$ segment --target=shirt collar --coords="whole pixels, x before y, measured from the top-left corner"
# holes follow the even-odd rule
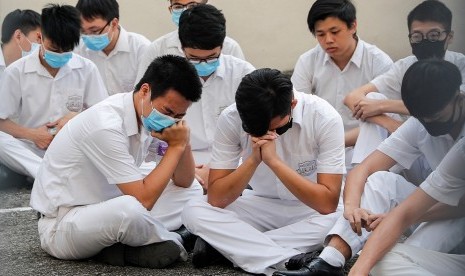
[[[137,118],[137,113],[135,109],[134,100],[134,95],[133,91],[128,93],[124,93],[123,99],[124,113],[124,127],[126,130],[128,137],[131,136],[135,135],[139,133],[139,128]]]
[[[297,101],[296,106],[293,108],[292,113],[293,123],[295,123],[301,125],[303,120],[303,111],[304,99],[303,100],[304,94],[305,93],[299,92],[294,89],[293,93],[294,95],[294,99],[298,100]]]
[[[50,75],[44,66],[40,62],[39,56],[40,52],[40,47],[25,58],[25,67],[24,72],[27,73],[37,72],[39,74],[44,76],[48,76]],[[60,68],[57,77],[66,74],[74,69],[82,68],[84,65],[82,58],[79,58],[76,54],[72,53],[72,57],[67,64]]]
[[[121,26],[119,24],[120,31],[118,39],[116,44],[115,47],[111,53],[111,54],[115,54],[118,52],[130,52],[129,40],[129,36],[127,31]]]
[[[1,47],[0,48],[0,66],[6,67],[6,65],[3,54]]]
[[[363,55],[363,41],[361,41],[358,37],[357,42],[357,44],[353,54],[350,60],[349,59],[349,63],[354,63],[352,64],[356,65],[359,69],[361,66]],[[324,64],[326,64],[328,62],[332,61],[331,57],[325,52],[324,60]],[[320,45],[319,47],[324,51],[323,48],[322,49]]]

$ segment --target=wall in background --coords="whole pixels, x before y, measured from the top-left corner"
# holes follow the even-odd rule
[[[315,46],[317,42],[308,30],[306,20],[309,8],[314,1],[304,0],[212,0],[208,1],[223,11],[227,20],[227,34],[238,41],[242,47],[247,59],[258,68],[265,67],[271,67],[283,70],[288,70],[293,68],[297,59],[302,53]],[[386,52],[395,60],[411,54],[407,36],[407,15],[412,8],[423,1],[421,0],[353,0],[357,8],[358,26],[358,34],[363,40],[376,45]],[[175,29],[168,11],[169,0],[119,0],[121,25],[129,31],[141,33],[151,40]],[[453,24],[452,28],[455,32],[454,40],[449,49],[460,52],[465,53],[465,0],[442,0],[453,11]],[[0,23],[6,14],[15,8],[24,9],[29,8],[39,12],[44,5],[55,0],[0,0]],[[74,6],[77,1],[61,0],[55,2],[69,4]]]

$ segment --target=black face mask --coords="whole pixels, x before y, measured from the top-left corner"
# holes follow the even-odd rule
[[[285,124],[285,125],[275,129],[275,130],[278,135],[282,135],[283,134],[292,127],[293,118],[291,117],[287,124]]]
[[[422,124],[430,135],[433,136],[439,136],[447,134],[449,134],[455,125],[456,121],[455,118],[455,114],[457,103],[454,106],[454,107],[452,115],[447,121],[443,122],[426,122],[422,119],[418,118],[418,119]],[[460,115],[462,111],[462,105],[460,108],[459,118],[456,120],[459,120],[461,116]]]
[[[417,58],[419,60],[431,58],[436,58],[443,59],[445,55],[446,50],[445,49],[445,45],[446,39],[439,41],[432,42],[428,40],[425,39],[418,43],[411,43],[412,51],[412,52]]]

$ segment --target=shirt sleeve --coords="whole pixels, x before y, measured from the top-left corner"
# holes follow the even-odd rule
[[[309,67],[311,66],[307,59],[305,54],[301,56],[300,56],[295,66],[291,79],[293,86],[296,91],[303,92],[307,94],[312,94],[312,73]]]
[[[141,62],[139,63],[137,75],[135,85],[137,85],[137,84],[144,75],[151,62],[157,57],[157,53],[161,52],[160,51],[160,44],[158,40],[156,40],[149,45],[145,47],[145,50],[142,56]]]
[[[105,86],[97,67],[92,63],[88,63],[90,64],[89,69],[89,73],[87,78],[87,82],[84,102],[86,106],[84,107],[88,108],[93,105],[99,102],[108,97],[108,92]]]
[[[421,129],[421,124],[418,120],[411,116],[406,122],[402,124],[399,128],[380,144],[377,149],[390,157],[405,168],[409,169],[415,160],[422,155],[418,145],[418,141],[420,140],[419,133],[419,129]]]
[[[225,44],[224,42],[225,49],[222,51],[224,54],[231,55],[242,60],[246,60],[243,52],[239,44],[233,39],[229,37],[226,37],[225,40]]]
[[[421,185],[420,187],[429,195],[440,202],[453,206],[457,206],[465,193],[465,138],[461,138],[450,150],[441,162],[435,171],[434,170]]]
[[[229,110],[230,107],[223,111],[219,117],[212,147],[211,159],[210,164],[210,168],[215,169],[236,169],[239,164],[239,162],[241,155],[242,149],[240,141],[241,127],[240,119],[236,118],[229,112],[224,112]]]
[[[0,98],[2,99],[0,102],[0,119],[7,119],[15,115],[19,114],[20,110],[21,102],[21,96],[22,92],[20,84],[20,73],[17,67],[8,67],[4,72],[2,80],[0,84]]]
[[[401,69],[398,63],[395,63],[390,70],[380,75],[371,81],[372,84],[375,85],[378,91],[383,94],[389,99],[394,99],[396,100],[401,99],[401,84],[403,76]]]
[[[129,152],[127,138],[122,132],[112,128],[107,128],[93,132],[82,141],[79,146],[83,152],[87,157],[106,178],[110,184],[121,184],[136,181],[144,178],[136,164],[133,157]]]

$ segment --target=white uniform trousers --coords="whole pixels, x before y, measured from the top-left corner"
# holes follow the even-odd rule
[[[402,275],[409,276],[427,276],[432,275],[462,276],[465,275],[465,255],[448,254],[424,249],[413,246],[402,244],[398,244],[385,255],[372,270],[370,274],[374,276],[378,275],[382,276],[383,275],[398,276]]]
[[[37,148],[32,142],[19,140],[12,136],[6,133],[0,131],[0,163],[4,165],[10,169],[20,174],[29,176],[35,178],[36,176],[43,157],[46,152]]]
[[[282,265],[291,257],[301,253],[315,250],[321,248],[326,234],[340,214],[341,207],[340,205],[337,212],[327,215],[322,215],[299,201],[267,198],[254,195],[246,191],[243,195],[224,209],[211,206],[205,199],[189,201],[182,214],[182,221],[189,231],[202,238],[220,252],[235,265],[250,273],[260,273],[271,274],[275,268],[283,268]]]
[[[170,182],[151,211],[146,210],[139,201],[133,197],[126,195],[118,197],[96,204],[60,209],[56,218],[43,217],[39,220],[38,227],[42,249],[56,258],[69,260],[87,258],[93,256],[106,247],[118,242],[132,246],[140,246],[168,240],[172,240],[180,246],[182,259],[187,260],[187,253],[182,246],[182,238],[176,233],[171,231],[178,229],[181,225],[181,212],[186,202],[193,198],[203,196],[203,190],[198,182],[194,181],[190,188],[183,188],[176,186]]]
[[[372,174],[368,179],[361,198],[361,207],[370,211],[375,214],[387,213],[393,208],[406,199],[417,187],[401,176],[390,172],[383,171]],[[435,221],[422,223],[420,225],[404,243],[414,245],[422,248],[446,253],[455,248],[464,238],[465,218],[460,219]],[[353,256],[361,250],[370,234],[367,230],[362,229],[362,235],[358,236],[352,229],[348,221],[342,215],[337,221],[333,228],[329,231],[328,236],[337,235],[341,237],[351,248]],[[329,241],[328,237],[325,241]]]
[[[389,135],[388,131],[384,128],[378,125],[372,123],[360,121],[360,129],[358,137],[355,145],[353,151],[352,164],[358,164],[360,163],[379,146],[380,143],[386,139]],[[380,100],[387,99],[384,95],[380,93],[376,93],[372,92],[367,94],[366,97],[369,99]],[[403,121],[403,119],[397,114],[390,113],[385,115],[387,115],[396,120]]]

